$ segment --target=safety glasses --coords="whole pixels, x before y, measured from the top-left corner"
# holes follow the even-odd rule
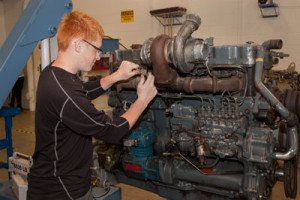
[[[103,53],[102,49],[97,47],[91,43],[86,40],[83,39],[83,41],[90,45],[97,50],[97,52],[101,57],[102,52]]]

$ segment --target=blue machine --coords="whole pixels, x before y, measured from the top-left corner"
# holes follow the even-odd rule
[[[63,15],[72,11],[73,5],[71,0],[31,0],[5,42],[0,50],[0,83],[1,87],[0,96],[0,108],[1,108],[18,77],[22,71],[24,66],[31,55],[38,42],[43,39],[54,36],[56,33],[60,22]]]
[[[101,48],[104,53],[107,52],[115,53],[116,52],[114,51],[119,49],[119,39],[115,39],[103,38],[102,42],[102,46]]]
[[[124,155],[122,162],[123,167],[130,175],[140,179],[149,180],[154,180],[159,181],[159,171],[156,163],[158,159],[153,154],[153,143],[155,139],[155,135],[153,131],[149,128],[143,130],[136,130],[130,134],[128,138],[124,139],[124,145],[130,148],[129,153]]]

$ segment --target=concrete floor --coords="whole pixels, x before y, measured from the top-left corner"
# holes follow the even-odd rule
[[[35,140],[34,125],[34,112],[26,111],[26,110],[21,112],[21,114],[17,116],[13,119],[13,126],[12,131],[14,152],[20,152],[28,155],[32,155],[34,151]],[[122,189],[122,200],[139,200],[141,199],[146,200],[161,200],[166,199],[160,197],[157,195],[144,190],[123,184],[118,184]],[[277,182],[273,190],[273,200],[283,200],[287,199],[284,194],[283,182]],[[6,169],[0,169],[0,182],[4,182],[4,181],[8,180],[8,175]],[[4,130],[4,119],[0,117],[0,139],[4,138],[5,133]],[[0,150],[0,161],[6,161],[6,150]],[[299,187],[300,183],[300,170],[298,170],[298,200],[300,200],[300,191]]]

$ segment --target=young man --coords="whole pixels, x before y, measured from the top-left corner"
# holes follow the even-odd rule
[[[59,51],[58,56],[56,61],[42,71],[39,81],[37,95],[35,123],[36,129],[36,145],[33,157],[33,165],[28,176],[29,187],[27,199],[31,200],[82,199],[88,199],[93,198],[89,195],[90,187],[90,174],[89,170],[92,158],[92,137],[110,142],[115,142],[121,139],[133,125],[152,99],[156,96],[157,91],[154,85],[154,78],[152,74],[148,74],[147,81],[141,74],[141,80],[137,87],[137,99],[132,105],[128,111],[115,120],[111,120],[103,111],[97,111],[91,102],[92,99],[96,98],[115,83],[139,74],[138,65],[130,62],[122,62],[118,70],[114,73],[98,81],[92,82],[82,83],[75,74],[79,71],[90,71],[95,61],[100,59],[99,49],[102,43],[103,31],[99,23],[93,18],[79,11],[74,11],[64,17],[60,25],[57,36]]]

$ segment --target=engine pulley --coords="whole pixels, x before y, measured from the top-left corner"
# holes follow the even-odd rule
[[[297,194],[297,167],[298,161],[297,156],[296,156],[291,159],[284,162],[284,175],[285,173],[284,180],[284,185],[285,193],[286,197],[292,198],[296,198]]]

